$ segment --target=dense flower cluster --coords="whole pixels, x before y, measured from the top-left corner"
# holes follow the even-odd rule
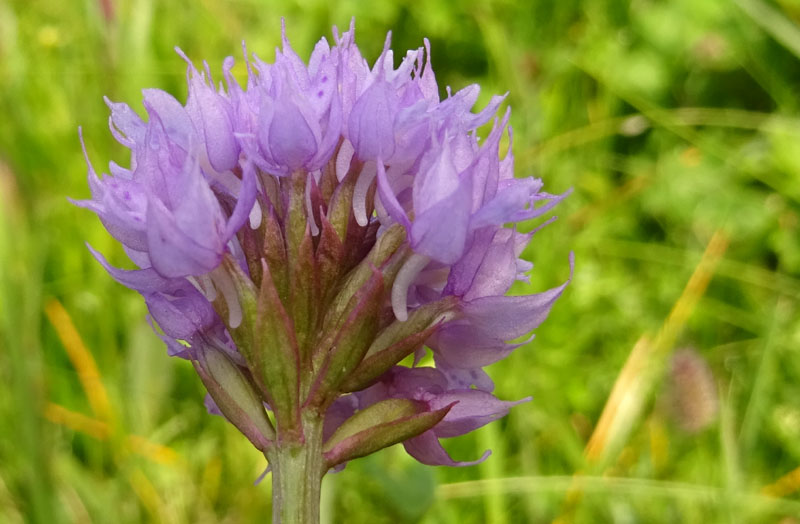
[[[408,453],[426,464],[464,465],[449,458],[437,439],[461,435],[505,415],[513,404],[490,395],[494,385],[482,368],[505,357],[521,344],[508,343],[529,333],[543,321],[566,284],[540,294],[508,297],[504,293],[532,267],[519,256],[532,237],[505,226],[543,215],[565,196],[543,193],[541,179],[515,178],[508,111],[500,120],[495,117],[504,97],[495,97],[480,112],[472,112],[480,90],[476,84],[440,99],[428,46],[407,52],[396,69],[389,43],[371,68],[355,46],[353,27],[344,34],[334,33],[334,46],[320,39],[306,65],[284,37],[273,64],[246,55],[248,78],[244,88],[232,77],[233,58],[223,62],[224,83],[216,87],[207,64],[201,72],[179,51],[188,64],[189,97],[185,105],[159,89],[144,90],[145,121],[126,104],[109,102],[111,133],[132,152],[129,169],[110,163],[110,176],[99,177],[88,163],[92,199],[76,203],[95,212],[139,269],[112,268],[98,252],[92,252],[117,281],[140,292],[171,355],[191,359],[210,394],[209,408],[223,414],[266,454],[277,441],[303,432],[303,413],[314,412],[324,419],[323,439],[326,469],[402,440]],[[424,358],[426,347],[433,351],[435,368],[399,365],[407,357]],[[480,141],[476,130],[495,119],[490,133]],[[501,155],[501,139],[507,134],[509,146]]]

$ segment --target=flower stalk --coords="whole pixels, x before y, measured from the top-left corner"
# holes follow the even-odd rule
[[[271,467],[273,498],[273,522],[283,524],[311,524],[318,523],[320,518],[320,499],[322,478],[326,470],[322,449],[322,418],[316,413],[309,411],[302,418],[302,438],[296,441],[283,441],[265,453]]]

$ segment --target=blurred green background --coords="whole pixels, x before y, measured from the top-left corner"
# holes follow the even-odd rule
[[[306,58],[316,39],[357,16],[357,42],[370,61],[379,54],[386,30],[393,30],[395,51],[415,48],[429,36],[439,86],[483,85],[482,99],[509,90],[518,173],[542,176],[550,192],[575,191],[556,211],[560,219],[537,235],[525,255],[535,263],[531,283],[513,291],[544,290],[566,279],[568,252],[576,252],[576,276],[533,342],[489,369],[501,398],[534,397],[504,419],[446,444],[456,459],[472,459],[489,447],[495,452],[485,464],[460,470],[419,466],[398,446],[358,461],[324,481],[324,521],[366,523],[675,522],[800,522],[800,327],[797,320],[800,281],[800,0],[553,1],[447,0],[366,2],[317,0],[261,2],[254,0],[0,0],[0,522],[241,523],[269,521],[271,483],[253,484],[266,462],[232,427],[204,412],[202,386],[187,362],[170,358],[147,324],[141,298],[113,282],[83,247],[86,240],[122,265],[124,256],[93,214],[69,205],[65,198],[89,195],[76,127],[83,126],[90,155],[98,169],[113,159],[125,165],[127,154],[109,135],[103,94],[141,110],[141,88],[160,87],[185,100],[185,65],[173,51],[175,44],[217,72],[225,55],[241,56],[241,41],[266,60],[279,42],[280,16],[285,16],[292,45]]]

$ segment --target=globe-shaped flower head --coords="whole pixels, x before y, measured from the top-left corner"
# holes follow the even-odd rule
[[[428,44],[407,52],[395,69],[389,37],[377,62],[371,67],[355,45],[353,25],[345,33],[318,42],[306,64],[291,48],[285,32],[272,64],[246,54],[247,80],[242,86],[232,76],[233,58],[223,61],[223,83],[215,84],[207,64],[200,72],[185,55],[189,95],[185,105],[161,90],[144,90],[145,120],[125,104],[109,102],[111,133],[132,152],[128,169],[112,162],[103,178],[88,164],[92,199],[75,202],[95,212],[139,269],[112,268],[98,252],[91,251],[117,281],[143,294],[152,321],[171,354],[191,360],[208,392],[207,406],[236,426],[269,460],[276,492],[276,518],[288,519],[292,489],[314,493],[324,472],[400,441],[411,455],[425,464],[468,465],[478,461],[453,461],[438,439],[462,435],[506,414],[514,403],[496,399],[484,367],[509,355],[546,316],[566,285],[535,295],[505,296],[514,281],[526,278],[531,265],[519,256],[534,234],[518,232],[515,225],[544,215],[565,196],[544,193],[541,179],[515,177],[509,112],[496,116],[505,96],[493,97],[484,109],[473,111],[480,89],[474,84],[440,99]],[[428,351],[433,353],[433,366],[419,366]],[[478,130],[492,122],[487,136],[480,140]]]

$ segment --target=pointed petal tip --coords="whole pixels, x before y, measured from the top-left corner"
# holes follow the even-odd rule
[[[180,57],[190,65],[192,65],[191,61],[185,53],[180,47],[176,45],[173,49]]]

